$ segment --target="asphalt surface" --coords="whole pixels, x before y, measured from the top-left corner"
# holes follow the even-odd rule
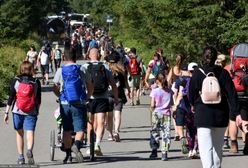
[[[62,161],[65,155],[66,154],[56,148],[55,155],[55,161],[50,161],[50,131],[56,128],[56,121],[53,115],[54,110],[57,108],[56,98],[52,92],[52,83],[48,86],[42,86],[42,103],[36,129],[35,142],[34,151],[33,151],[36,164],[41,167],[58,168],[62,167],[75,168],[79,167],[104,168],[113,168],[117,167],[122,168],[147,168],[168,167],[183,168],[187,167],[192,168],[198,168],[202,167],[201,164],[200,159],[189,160],[186,155],[182,154],[180,148],[180,143],[173,140],[171,142],[171,147],[168,155],[169,161],[160,161],[161,154],[159,152],[159,158],[155,160],[150,160],[149,157],[150,152],[149,141],[149,132],[150,128],[149,125],[150,121],[149,116],[149,96],[147,95],[141,97],[141,105],[137,106],[131,106],[128,104],[125,105],[122,115],[122,123],[120,137],[122,141],[118,143],[107,140],[107,133],[105,133],[101,146],[103,154],[103,156],[96,158],[96,161],[91,162],[86,154],[86,149],[80,149],[85,157],[85,162],[78,164],[74,159],[72,164],[63,165]],[[6,126],[3,121],[3,112],[4,108],[0,108],[0,167],[16,167],[17,154],[15,138],[15,132],[13,128],[12,117],[10,114],[10,123]],[[248,156],[242,156],[243,142],[239,140],[239,153],[234,155],[224,150],[224,154],[222,168],[248,168]],[[172,129],[171,135],[173,139],[174,132]]]

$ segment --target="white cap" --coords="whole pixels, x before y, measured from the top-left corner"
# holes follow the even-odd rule
[[[188,71],[193,71],[195,67],[198,67],[198,64],[194,62],[192,62],[188,64]]]

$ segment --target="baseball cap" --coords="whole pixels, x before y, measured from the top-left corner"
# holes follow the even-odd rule
[[[180,67],[181,70],[186,71],[188,70],[188,65],[186,64],[182,64]]]
[[[194,62],[192,62],[188,64],[188,71],[193,71],[195,67],[198,67],[198,64]]]

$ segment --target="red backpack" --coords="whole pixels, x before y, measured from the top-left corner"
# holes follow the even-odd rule
[[[137,75],[139,72],[139,65],[136,59],[137,58],[131,58],[130,61],[129,65],[130,67],[130,71],[131,75]]]
[[[35,89],[36,81],[24,80],[18,78],[16,79],[20,82],[17,90],[16,97],[16,105],[18,109],[22,111],[27,113],[32,112],[33,112],[34,108],[36,104],[35,99]]]
[[[235,45],[231,50],[230,55],[231,60],[230,69],[235,88],[237,92],[241,92],[243,93],[247,92],[248,82],[248,75],[247,77],[248,71],[248,45],[243,43]]]

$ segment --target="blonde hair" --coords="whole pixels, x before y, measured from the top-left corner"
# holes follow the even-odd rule
[[[108,64],[113,74],[122,73],[120,74],[125,75],[125,69],[123,65],[116,63],[112,63],[108,62]]]
[[[33,64],[28,61],[24,61],[20,66],[19,70],[19,74],[22,75],[24,75],[33,76],[35,73],[34,69]]]

